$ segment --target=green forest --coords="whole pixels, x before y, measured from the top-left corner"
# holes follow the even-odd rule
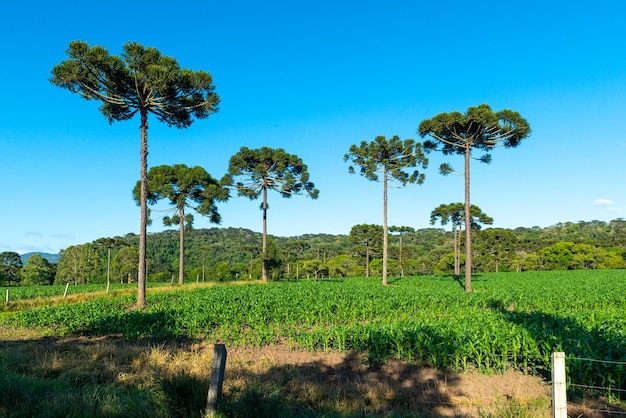
[[[594,269],[620,269],[626,267],[626,220],[618,219],[606,223],[600,221],[560,223],[546,228],[537,227],[509,229],[489,228],[472,231],[473,273],[490,272]],[[59,264],[52,264],[36,254],[22,267],[18,254],[4,253],[0,256],[2,286],[58,284],[83,284],[133,282],[137,280],[138,235],[128,234],[122,237],[97,239],[93,242],[69,247],[61,251]],[[295,280],[306,278],[382,276],[382,234],[374,234],[372,240],[365,242],[354,227],[349,235],[310,234],[293,237],[268,236],[268,267],[271,280]],[[260,279],[262,272],[262,234],[241,228],[192,229],[185,234],[185,282]],[[427,228],[414,230],[407,227],[391,227],[391,231],[398,230],[404,232],[391,235],[389,250],[389,274],[394,277],[454,273],[454,231],[450,228]],[[170,282],[179,273],[179,231],[167,230],[147,235],[148,281]],[[461,241],[461,268],[463,264],[464,245]],[[383,230],[379,225],[369,225],[374,230]]]

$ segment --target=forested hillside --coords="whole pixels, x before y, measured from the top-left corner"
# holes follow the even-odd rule
[[[473,258],[474,272],[592,269],[626,269],[626,221],[618,218],[608,223],[599,221],[561,223],[545,228],[540,227],[508,229],[489,228],[473,231]],[[49,269],[53,269],[54,283],[105,283],[108,275],[113,282],[136,281],[139,237],[133,233],[122,237],[102,238],[90,243],[68,247],[61,252],[58,264],[40,260],[36,266],[22,266],[18,254],[4,253],[0,265],[0,285],[49,284]],[[308,234],[294,237],[270,236],[268,244],[268,263],[271,280],[295,280],[299,278],[366,276],[366,248],[362,238],[348,235]],[[261,277],[261,234],[242,228],[213,228],[192,230],[186,234],[185,248],[185,281],[256,279]],[[439,228],[426,228],[391,236],[389,251],[389,272],[391,276],[437,274],[454,274],[454,235],[452,231]],[[168,230],[149,235],[147,245],[149,281],[170,281],[178,272],[178,230]],[[373,276],[380,276],[382,268],[382,238],[373,236],[374,241],[369,248],[369,273]]]
[[[474,272],[585,269],[613,269],[626,267],[626,221],[618,219],[608,223],[598,221],[557,224],[546,228],[486,229],[473,232]],[[271,280],[293,280],[304,277],[349,277],[365,275],[365,247],[347,235],[312,234],[293,237],[270,236],[268,254]],[[261,276],[261,234],[246,229],[230,228],[195,229],[187,233],[185,245],[185,281],[255,279]],[[452,274],[454,265],[454,240],[452,232],[441,228],[425,228],[402,235],[402,248],[399,236],[391,236],[389,270],[391,275]],[[69,247],[62,252],[54,283],[83,283],[106,282],[108,247],[98,240],[91,243]],[[170,281],[178,268],[178,231],[170,230],[148,235],[148,269],[150,281]],[[138,235],[129,234],[123,237],[116,237],[114,244],[110,246],[110,276],[112,281],[136,281]],[[381,241],[370,249],[370,275],[381,275]]]

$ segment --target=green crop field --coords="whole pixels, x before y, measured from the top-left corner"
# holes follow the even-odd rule
[[[135,300],[133,295],[106,295],[86,302],[0,313],[0,326],[33,329],[45,335],[122,335],[130,339],[153,338],[166,340],[195,339],[224,343],[228,346],[259,346],[281,342],[295,349],[367,353],[370,362],[382,362],[394,358],[456,371],[472,368],[487,372],[495,372],[513,368],[549,378],[550,353],[563,350],[567,356],[568,379],[586,384],[624,390],[626,386],[626,270],[599,270],[482,274],[474,275],[474,292],[465,294],[462,285],[448,276],[411,277],[391,280],[389,287],[382,287],[379,278],[332,279],[262,284],[221,285],[208,288],[177,287],[167,292],[148,292],[148,307],[144,310],[128,310]],[[35,287],[36,291],[46,291],[47,287]],[[587,361],[579,359],[603,360],[608,362]]]

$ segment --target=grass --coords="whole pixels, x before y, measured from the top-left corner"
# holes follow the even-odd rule
[[[207,381],[205,367],[200,374],[188,365],[205,363],[207,359],[190,350],[182,350],[174,346],[167,347],[144,343],[129,343],[121,339],[84,338],[62,339],[46,338],[3,341],[0,351],[0,416],[15,417],[100,417],[145,416],[164,417],[169,416],[188,417],[199,416],[206,400],[206,390],[201,390]],[[189,357],[195,357],[193,362],[188,361]]]
[[[111,284],[109,292],[106,291],[106,284],[70,285],[68,289],[68,294],[64,296],[66,285],[42,286],[29,286],[5,288],[0,288],[0,294],[5,295],[8,289],[10,296],[10,303],[0,303],[0,312],[15,312],[43,307],[58,306],[81,303],[106,298],[117,298],[123,296],[134,296],[137,292],[137,284],[116,284]],[[167,283],[149,283],[147,291],[153,294],[167,292],[179,289],[178,285],[173,286]],[[214,282],[185,284],[184,290],[203,289],[209,288],[219,285]],[[250,284],[259,282],[240,281],[236,284]]]

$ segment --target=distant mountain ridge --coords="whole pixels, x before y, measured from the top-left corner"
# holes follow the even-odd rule
[[[60,258],[60,254],[54,254],[38,252],[28,252],[30,253],[25,253],[20,256],[22,261],[22,264],[25,265],[27,264],[27,260],[33,255],[37,254],[46,259],[51,263],[56,264],[58,264]]]

